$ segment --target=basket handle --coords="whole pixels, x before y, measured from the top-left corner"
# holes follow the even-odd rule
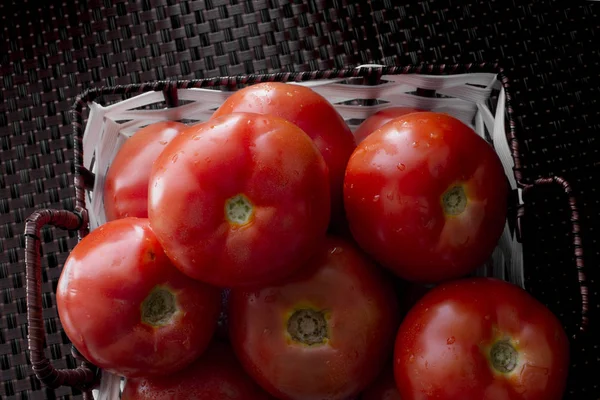
[[[79,230],[83,225],[84,220],[80,213],[64,210],[37,210],[26,220],[25,235],[26,292],[28,329],[28,346],[33,370],[38,379],[45,385],[51,388],[57,388],[64,385],[81,389],[84,393],[84,399],[93,400],[91,389],[97,381],[98,376],[96,367],[84,359],[73,349],[74,356],[82,360],[81,365],[75,369],[54,369],[44,352],[46,335],[44,325],[42,311],[42,291],[40,235],[42,228],[47,225],[69,230]]]
[[[580,232],[579,215],[576,199],[572,193],[572,189],[569,183],[563,178],[554,176],[555,177],[543,178],[537,179],[533,184],[527,185],[523,188],[523,199],[529,193],[537,187],[556,185],[563,189],[568,198],[570,213],[571,231],[573,243],[573,249],[575,257],[575,264],[578,276],[578,282],[580,287],[581,303],[581,318],[578,335],[580,335],[586,332],[589,324],[589,291],[584,266],[582,243]],[[517,232],[521,235],[521,221],[525,214],[523,205],[518,209],[517,222]]]

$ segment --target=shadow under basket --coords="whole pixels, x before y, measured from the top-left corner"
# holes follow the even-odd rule
[[[539,186],[558,185],[567,193],[571,217],[577,277],[581,290],[582,305],[580,331],[587,327],[588,299],[575,199],[567,182],[559,177],[539,179],[531,184],[525,184],[522,179],[519,145],[512,111],[509,79],[498,65],[484,63],[463,65],[421,65],[398,67],[367,65],[349,69],[225,77],[186,81],[160,81],[141,84],[90,89],[78,96],[72,108],[74,144],[76,206],[74,210],[40,210],[29,216],[26,225],[26,261],[29,350],[34,372],[42,383],[53,388],[65,385],[82,390],[85,399],[119,399],[122,388],[122,378],[102,371],[84,359],[73,348],[73,354],[81,363],[76,370],[56,370],[45,355],[45,333],[42,315],[42,287],[40,245],[41,229],[47,225],[78,232],[79,241],[91,230],[106,222],[103,200],[103,190],[106,173],[121,145],[142,127],[154,122],[170,120],[192,123],[204,121],[237,89],[260,82],[283,82],[310,87],[331,102],[353,131],[368,117],[384,108],[402,106],[447,113],[459,119],[471,127],[493,147],[501,160],[511,191],[508,216],[503,233],[490,261],[476,271],[475,275],[496,277],[524,287],[523,255],[521,241],[521,224],[528,193]],[[85,107],[89,113],[85,125],[83,114]]]

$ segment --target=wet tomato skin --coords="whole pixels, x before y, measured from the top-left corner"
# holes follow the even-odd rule
[[[165,254],[150,227],[147,219],[129,217],[106,223],[91,232],[78,243],[70,254],[64,265],[56,292],[57,305],[61,322],[67,336],[82,355],[96,366],[119,375],[130,377],[172,373],[183,368],[205,351],[215,331],[220,307],[220,291],[203,283],[190,279],[175,268]]]
[[[391,121],[367,137],[357,148],[349,160],[344,183],[346,213],[353,236],[362,248],[379,262],[405,280],[422,283],[432,283],[464,276],[486,262],[496,246],[505,225],[507,209],[508,185],[501,162],[491,146],[468,126],[449,115],[429,112],[406,114]]]
[[[471,399],[494,400],[561,400],[564,394],[569,364],[569,341],[558,319],[544,306],[525,291],[509,283],[491,278],[470,278],[444,283],[430,290],[411,310],[402,323],[397,336],[394,355],[395,378],[402,400],[448,400]]]
[[[148,202],[148,181],[153,162],[172,139],[183,130],[188,127],[184,124],[172,121],[163,121],[148,125],[138,131],[122,145],[111,164],[106,176],[104,188],[104,207],[107,221],[128,217],[148,218],[147,206]]]
[[[157,377],[132,379],[127,380],[123,395],[122,400],[275,400],[261,388],[248,376],[239,363],[229,345],[215,340],[203,355],[180,373]]]
[[[392,351],[391,344],[399,323],[398,306],[392,286],[385,276],[359,249],[343,239],[328,237],[317,253],[302,270],[281,283],[257,289],[232,289],[229,300],[229,316],[230,338],[235,351],[247,371],[264,388],[277,398],[284,400],[307,400],[311,399],[344,400],[354,398],[379,374]],[[303,332],[316,332],[315,326],[325,326],[326,338],[316,342],[300,339],[292,331],[294,316],[313,311],[313,320]]]
[[[303,131],[288,121],[274,116],[251,113],[231,113],[191,127],[172,140],[156,161],[151,174],[149,188],[149,220],[166,253],[180,270],[190,277],[220,287],[256,285],[281,278],[291,273],[309,258],[325,235],[330,220],[330,201],[327,166],[315,145]]]
[[[307,87],[277,82],[268,82],[252,85],[237,91],[225,101],[213,115],[212,118],[235,112],[248,112],[273,115],[286,119],[301,128],[313,141],[323,156],[329,171],[332,217],[334,223],[338,223],[343,216],[343,201],[342,197],[344,173],[348,159],[356,147],[352,132],[336,109],[322,96],[312,89]]]
[[[410,107],[389,107],[376,112],[361,123],[354,133],[355,141],[358,146],[366,137],[390,121],[398,117],[411,113],[423,111],[419,109]]]

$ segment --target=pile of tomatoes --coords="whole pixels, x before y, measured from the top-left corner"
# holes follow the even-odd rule
[[[276,399],[287,400],[560,399],[565,388],[568,365],[568,339],[555,315],[520,288],[501,280],[467,277],[490,258],[505,225],[508,189],[502,166],[492,147],[462,122],[446,114],[403,108],[389,108],[372,115],[353,134],[334,107],[311,88],[281,82],[251,85],[232,94],[208,121],[189,126],[176,122],[152,123],[138,131],[120,150],[105,176],[104,205],[108,222],[93,231],[76,246],[65,263],[57,290],[57,305],[65,333],[82,355],[98,367],[127,378],[122,399]]]

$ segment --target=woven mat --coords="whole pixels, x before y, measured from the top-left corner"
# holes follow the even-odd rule
[[[23,220],[36,208],[73,208],[69,106],[74,96],[89,86],[124,84],[174,77],[193,78],[254,72],[324,69],[370,62],[388,63],[500,61],[512,78],[527,180],[559,174],[571,182],[579,202],[591,303],[591,333],[572,342],[573,362],[567,399],[600,399],[596,375],[600,365],[600,350],[592,337],[599,333],[600,308],[597,293],[599,274],[594,268],[599,259],[599,194],[595,184],[598,173],[600,121],[600,31],[598,6],[586,1],[567,8],[555,2],[475,1],[455,2],[448,0],[410,2],[409,6],[393,0],[353,1],[220,0],[204,1],[49,1],[40,1],[1,2],[0,8],[0,399],[31,399],[78,398],[78,392],[66,387],[53,391],[40,387],[28,364],[25,296]],[[559,189],[535,192],[527,210],[525,251],[528,288],[561,318],[570,334],[576,334],[580,308],[566,199]],[[62,265],[77,239],[62,230],[43,231],[44,297],[48,354],[57,368],[73,367],[69,343],[60,326],[55,307],[54,291]]]

